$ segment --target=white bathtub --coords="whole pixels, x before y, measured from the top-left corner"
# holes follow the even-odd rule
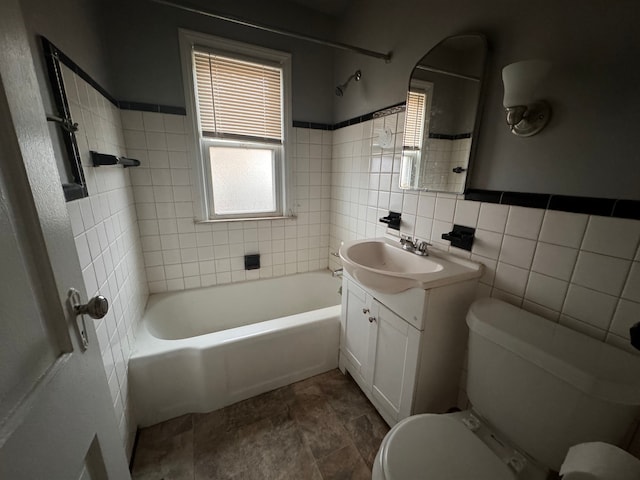
[[[315,272],[282,277],[176,292],[151,295],[137,335],[135,350],[129,361],[129,377],[137,419],[141,426],[148,426],[190,412],[207,412],[337,367],[338,359],[340,320],[339,280],[331,277],[330,272]]]

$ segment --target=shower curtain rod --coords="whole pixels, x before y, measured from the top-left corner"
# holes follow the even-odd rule
[[[424,65],[418,65],[414,68],[421,70],[428,71],[455,77],[476,82],[480,82],[480,78],[452,72]]]
[[[363,55],[385,60],[388,64],[391,60],[392,52],[386,53],[382,53],[338,42],[334,42],[294,32],[287,30],[249,21],[227,14],[217,13],[179,4],[166,0],[149,0],[153,2],[185,11],[253,28],[314,43],[357,53]]]

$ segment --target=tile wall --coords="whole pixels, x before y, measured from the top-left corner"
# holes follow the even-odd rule
[[[451,191],[462,190],[464,186],[465,175],[453,173],[453,168],[460,167],[466,169],[468,166],[468,161],[471,144],[471,138],[453,139],[455,140],[446,139],[430,138],[427,142],[427,146],[429,153],[429,161],[426,166],[426,180],[433,190],[442,190]]]
[[[294,142],[291,153],[295,166],[295,219],[232,222],[196,223],[194,219],[197,213],[194,209],[194,181],[187,141],[185,116],[128,110],[121,111],[126,148],[130,156],[143,162],[140,168],[130,169],[149,289],[152,293],[177,290],[326,269],[329,239],[331,144],[331,132],[298,128],[293,129]],[[244,269],[244,254],[261,253],[261,269],[248,271]]]
[[[100,294],[108,298],[110,306],[107,316],[95,323],[102,357],[118,423],[127,454],[131,455],[137,426],[130,401],[127,373],[130,354],[134,347],[136,330],[145,306],[148,294],[142,258],[133,194],[128,171],[119,166],[91,167],[89,149],[124,156],[125,149],[119,110],[82,79],[63,66],[64,82],[73,120],[81,126],[76,135],[90,197],[67,203],[77,251],[88,297]]]
[[[337,251],[341,241],[367,237],[383,236],[388,230],[377,220],[392,210],[402,212],[401,233],[429,241],[437,248],[448,250],[484,264],[487,270],[480,281],[478,295],[497,297],[596,338],[637,353],[629,344],[628,327],[640,319],[640,221],[469,201],[458,195],[403,191],[397,188],[400,168],[399,140],[403,126],[403,113],[398,113],[334,131],[330,251]],[[442,240],[441,235],[451,230],[454,223],[477,228],[475,242],[471,253],[448,246],[449,242]],[[383,149],[376,146],[377,134],[384,127],[390,127],[396,134],[395,148]],[[329,258],[332,269],[340,266],[336,258]]]

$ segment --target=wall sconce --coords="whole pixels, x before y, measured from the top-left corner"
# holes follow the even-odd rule
[[[542,130],[549,121],[551,114],[551,108],[548,102],[535,98],[536,88],[549,72],[551,63],[540,60],[529,60],[513,63],[503,68],[502,73],[504,88],[504,98],[503,103],[506,113],[506,121],[510,128],[512,133],[519,136],[533,136]]]

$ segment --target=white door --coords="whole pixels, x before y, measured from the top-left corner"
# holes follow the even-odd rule
[[[74,325],[76,320],[68,312],[65,302],[68,287],[78,288],[86,301],[83,283],[51,144],[27,38],[18,0],[3,0],[0,4],[0,154],[0,479],[22,480],[130,479],[123,445],[118,429],[92,320],[88,319],[89,348],[83,353]]]
[[[350,373],[363,389],[370,390],[372,377],[371,360],[372,335],[374,327],[369,320],[371,297],[366,294],[364,290],[345,278],[343,281],[342,314],[341,351],[350,364],[349,369]]]
[[[373,310],[375,314],[377,329],[373,377],[372,394],[376,404],[383,408],[388,416],[397,421],[410,415],[416,378],[420,339],[420,332],[396,314],[378,302],[374,300]]]

